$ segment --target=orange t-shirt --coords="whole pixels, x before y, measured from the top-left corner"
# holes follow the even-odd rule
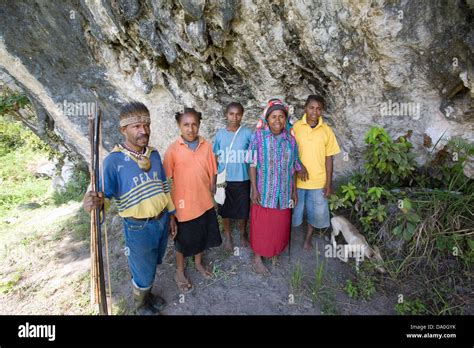
[[[167,177],[173,179],[172,185],[171,196],[176,208],[176,216],[179,222],[185,222],[196,218],[202,215],[208,210],[214,207],[213,196],[211,192],[211,184],[215,174],[217,176],[217,167],[214,154],[212,149],[212,145],[203,138],[199,136],[199,144],[195,151],[191,150],[180,136],[179,139],[171,144],[168,148],[165,154],[163,163]]]

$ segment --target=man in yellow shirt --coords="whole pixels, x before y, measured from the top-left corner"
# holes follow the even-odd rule
[[[306,211],[308,224],[304,245],[304,250],[311,250],[313,247],[311,240],[314,228],[326,228],[330,226],[330,219],[329,208],[327,198],[331,193],[333,166],[333,156],[339,153],[340,151],[336,138],[332,130],[323,120],[322,114],[326,103],[322,97],[315,95],[309,95],[305,104],[305,113],[301,120],[297,121],[293,127],[298,147],[300,159],[306,169],[306,173],[297,179],[298,202],[293,211],[292,226],[298,226],[302,224],[304,212]]]

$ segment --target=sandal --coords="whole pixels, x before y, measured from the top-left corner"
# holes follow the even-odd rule
[[[181,292],[181,293],[186,294],[191,292],[194,290],[194,286],[188,281],[190,280],[182,281],[178,280],[177,276],[175,275],[174,281],[175,279],[176,284]]]

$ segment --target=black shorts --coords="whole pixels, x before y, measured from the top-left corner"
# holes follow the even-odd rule
[[[183,222],[178,222],[178,232],[174,241],[176,251],[180,252],[186,257],[192,256],[200,253],[210,248],[219,246],[222,242],[221,236],[216,214],[214,208],[211,208],[198,218]]]
[[[219,205],[218,208],[219,215],[223,218],[238,219],[242,219],[249,220],[250,202],[250,180],[245,181],[235,182],[228,182],[225,189],[226,197],[223,205]]]

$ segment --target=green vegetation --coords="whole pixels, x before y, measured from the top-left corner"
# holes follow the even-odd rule
[[[126,298],[122,297],[117,301],[117,303],[113,305],[112,311],[113,315],[128,315],[129,313],[128,304],[126,300]]]
[[[311,287],[311,293],[314,301],[320,300],[323,296],[325,292],[325,289],[323,284],[325,273],[326,259],[322,262],[321,263],[318,256],[317,259],[316,265],[314,271],[314,279],[313,283]]]
[[[395,307],[395,309],[399,315],[424,315],[429,314],[425,304],[419,299],[414,299],[416,300],[407,300],[401,303],[398,303]]]
[[[29,100],[25,95],[18,93],[10,91],[6,89],[2,95],[0,95],[0,114],[2,115],[11,113],[13,111],[17,111],[22,108],[29,104]]]
[[[330,286],[333,280],[326,278],[327,268],[327,259],[322,257],[322,261],[318,252],[319,248],[316,242],[315,250],[316,260],[316,264],[314,270],[313,269],[314,278],[310,285],[309,292],[310,290],[311,299],[313,303],[319,303],[321,307],[321,314],[328,315],[337,315],[338,311],[337,307],[335,303],[334,290]]]
[[[17,113],[20,108],[28,107],[29,102],[26,96],[6,90],[0,97],[0,202],[0,219],[4,218],[15,208],[24,204],[37,203],[42,206],[54,204],[59,205],[72,201],[81,201],[88,184],[87,174],[82,170],[75,168],[75,179],[70,182],[62,193],[53,192],[50,178],[35,177],[35,166],[39,163],[45,163],[49,159],[58,159],[62,156],[54,149],[39,138],[18,120]]]
[[[50,179],[36,178],[29,169],[29,165],[47,156],[38,138],[28,129],[22,125],[19,121],[15,121],[7,116],[0,115],[0,192],[0,217],[5,216],[6,212],[19,204],[33,202],[43,203],[46,195],[50,186]]]
[[[38,275],[42,270],[38,264],[49,268],[51,259],[62,252],[67,253],[68,248],[56,249],[61,240],[86,241],[86,251],[89,238],[89,215],[80,208],[79,203],[88,184],[87,176],[84,171],[76,169],[74,178],[62,193],[54,192],[52,184],[53,180],[49,177],[38,175],[38,169],[41,165],[55,163],[61,164],[65,155],[58,152],[38,137],[20,121],[20,109],[27,122],[33,124],[35,117],[27,98],[23,95],[6,90],[0,92],[0,241],[1,249],[0,294],[11,296],[13,294],[24,296],[27,292],[33,299],[40,292],[48,293],[48,287],[32,282],[31,274]],[[90,281],[87,274],[87,279],[83,278],[77,280],[74,291],[78,294],[76,303],[82,313],[90,313],[90,295],[86,292],[83,296],[81,288],[88,289]],[[60,304],[66,313],[70,308],[70,303]],[[49,269],[45,271],[54,273],[56,269]]]
[[[353,299],[358,299],[371,300],[376,292],[374,284],[371,278],[359,277],[354,283],[349,279],[347,280],[345,288],[346,293]]]
[[[82,209],[80,209],[74,216],[70,218],[59,224],[58,229],[55,235],[55,239],[60,239],[66,234],[70,234],[75,241],[84,241],[88,243],[90,242],[90,216],[87,212]]]
[[[190,256],[192,257],[187,257],[185,262],[185,266],[186,268],[191,269],[195,267],[195,262],[194,257]]]
[[[4,281],[0,282],[0,293],[7,294],[14,290],[14,287],[19,283],[22,278],[22,270],[14,272],[14,273],[9,275],[9,280]]]
[[[356,268],[355,279],[348,279],[344,288],[345,291],[350,298],[358,300],[370,301],[374,296],[376,292],[376,288],[375,285],[377,281],[377,278],[375,269],[376,265],[366,262],[364,262],[359,265],[359,269]]]
[[[291,284],[292,291],[297,292],[301,290],[303,278],[303,270],[301,265],[299,261],[298,261],[292,273],[290,282]]]
[[[315,250],[316,260],[316,264],[313,270],[313,276],[304,274],[303,266],[300,261],[297,261],[294,267],[289,280],[292,293],[296,303],[299,303],[303,297],[308,298],[315,305],[320,305],[321,314],[328,315],[336,315],[338,312],[334,295],[334,289],[330,288],[331,279],[326,278],[326,259],[320,257],[317,251],[318,249],[317,244]]]
[[[67,203],[71,201],[81,201],[84,195],[89,184],[89,179],[88,175],[85,171],[79,170],[77,167],[74,172],[74,179],[66,185],[65,190],[62,192],[55,191],[53,194],[53,200],[55,205],[59,205]]]
[[[425,299],[426,311],[435,314],[457,314],[468,300],[468,290],[472,280],[472,264],[474,260],[474,182],[464,175],[463,166],[468,156],[474,155],[474,146],[459,138],[452,139],[438,152],[429,152],[430,159],[424,167],[418,167],[414,164],[411,143],[404,136],[394,141],[383,128],[373,127],[365,137],[367,146],[363,153],[365,161],[364,168],[356,173],[330,197],[330,209],[337,215],[345,215],[363,231],[369,243],[380,246],[389,276],[395,281],[403,279],[403,283],[413,282],[418,292],[415,296]],[[348,281],[345,288],[350,297],[367,298],[372,291],[370,282],[365,281],[365,289],[361,289],[358,282]],[[411,308],[409,303],[397,307],[399,313],[421,312],[420,306]]]
[[[405,137],[400,137],[395,143],[391,138],[387,132],[381,127],[373,127],[366,135],[365,140],[367,147],[364,155],[365,163],[366,176],[368,184],[375,183],[386,186],[398,185],[412,175],[414,168],[414,155],[408,151],[412,148],[411,143],[407,141]]]
[[[338,315],[340,314],[335,303],[335,299],[334,294],[333,292],[328,291],[324,293],[324,297],[323,295],[320,300],[321,306],[321,314],[326,315]]]

